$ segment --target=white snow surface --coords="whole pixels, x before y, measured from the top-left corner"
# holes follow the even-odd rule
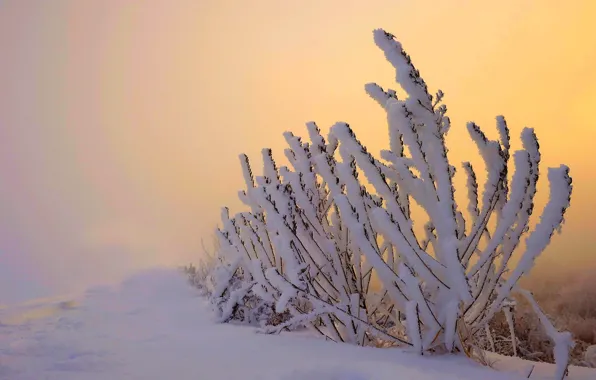
[[[171,269],[157,269],[141,273],[117,285],[96,287],[76,297],[41,300],[0,310],[0,379],[15,380],[167,379],[174,380],[246,379],[251,380],[383,380],[387,379],[446,380],[501,380],[525,379],[532,364],[515,359],[495,358],[495,366],[502,368],[501,373],[479,365],[461,356],[420,356],[395,349],[373,349],[329,342],[318,337],[300,333],[289,333],[275,336],[259,334],[252,328],[226,324],[216,324],[206,303],[178,271]],[[596,379],[595,370],[572,367],[569,380]],[[553,367],[541,364],[534,371],[530,379],[547,379],[553,374]]]

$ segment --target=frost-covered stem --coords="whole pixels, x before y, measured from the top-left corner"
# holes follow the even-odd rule
[[[512,311],[511,306],[507,305],[503,307],[503,312],[504,312],[509,329],[510,336],[512,347],[513,352],[513,356],[517,356],[517,340],[515,332],[515,328],[514,324],[513,315]]]
[[[555,379],[559,380],[563,380],[567,373],[569,362],[569,356],[571,349],[575,346],[571,333],[567,332],[559,332],[556,329],[541,309],[535,300],[531,292],[522,289],[518,289],[518,292],[528,300],[543,326],[547,334],[552,340],[555,346],[554,349],[554,357],[556,365]]]
[[[413,116],[418,117],[422,124],[415,133],[417,139],[422,138],[418,144],[412,141],[408,144],[418,169],[422,174],[423,178],[429,189],[433,189],[438,201],[434,207],[428,204],[426,208],[428,213],[443,221],[436,226],[440,241],[439,248],[439,254],[450,273],[449,277],[450,285],[461,300],[469,303],[472,299],[467,282],[464,267],[460,264],[456,237],[457,231],[455,203],[453,195],[453,187],[441,125],[437,125],[436,115],[432,103],[432,97],[428,92],[426,84],[412,63],[410,58],[393,36],[380,29],[374,32],[375,42],[384,52],[386,57],[396,70],[396,80],[405,89],[409,96],[402,108],[403,115],[409,119],[408,108],[411,108]],[[403,128],[402,133],[410,130]],[[388,103],[392,102],[391,98]]]
[[[423,353],[422,335],[418,310],[418,304],[414,301],[408,301],[406,305],[406,324],[408,332],[408,335],[411,341],[411,344],[418,353],[421,354]]]

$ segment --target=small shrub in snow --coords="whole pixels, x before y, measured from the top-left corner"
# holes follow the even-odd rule
[[[218,271],[220,262],[217,257],[216,253],[219,248],[219,243],[216,239],[214,243],[213,251],[209,251],[202,241],[203,254],[197,266],[190,264],[181,268],[188,278],[191,285],[199,289],[204,296],[211,296],[215,284],[214,283],[213,275],[217,269]]]
[[[503,117],[497,117],[498,140],[490,140],[474,122],[466,127],[484,160],[487,176],[481,189],[471,163],[463,163],[463,173],[467,178],[468,203],[462,207],[455,201],[453,179],[457,171],[448,158],[445,137],[451,126],[441,90],[433,97],[409,57],[392,35],[377,29],[374,33],[375,42],[395,69],[397,82],[408,95],[400,100],[395,92],[370,83],[365,89],[387,114],[389,149],[376,156],[370,153],[346,123],[335,123],[326,139],[314,123],[307,124],[310,143],[288,132],[284,135],[289,146],[284,152],[291,167],[278,167],[270,149],[263,150],[263,175],[254,177],[248,158],[242,154],[241,159],[246,188],[238,194],[250,210],[231,216],[225,208],[219,230],[221,274],[216,277],[214,297],[224,320],[240,308],[245,310],[266,305],[277,313],[290,313],[288,321],[266,329],[271,333],[304,325],[334,341],[365,345],[394,345],[409,348],[419,353],[460,351],[470,355],[490,321],[504,309],[510,327],[514,321],[509,313],[519,279],[530,272],[535,260],[549,243],[553,233],[561,227],[572,189],[567,166],[549,169],[550,198],[535,229],[529,234],[529,220],[533,210],[541,156],[535,132],[527,127],[521,134],[523,149],[511,153],[509,130]],[[560,365],[556,376],[562,377],[566,370],[568,353],[572,342],[568,334],[557,332],[528,292],[523,292],[548,334],[556,343],[554,355]],[[414,229],[412,201],[422,208],[428,220],[422,232]],[[382,287],[373,291],[372,278],[377,277]],[[511,175],[507,170],[511,158],[517,170]],[[512,265],[512,256],[519,251],[518,264]],[[519,245],[525,235],[525,246]]]
[[[200,290],[202,295],[208,296],[210,295],[209,286],[209,277],[210,275],[209,270],[213,270],[213,268],[207,268],[203,266],[198,267],[192,264],[190,264],[181,268],[184,273],[188,278],[190,284]]]

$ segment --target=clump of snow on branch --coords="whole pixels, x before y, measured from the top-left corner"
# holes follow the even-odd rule
[[[567,166],[549,169],[550,198],[535,229],[529,233],[541,157],[536,133],[527,127],[521,134],[523,148],[511,153],[510,133],[504,116],[495,119],[499,138],[491,141],[479,126],[471,122],[466,127],[487,169],[486,181],[479,185],[474,167],[466,161],[463,165],[468,203],[459,206],[454,195],[455,166],[449,162],[445,137],[451,127],[441,90],[433,96],[408,55],[390,33],[375,29],[373,39],[395,69],[397,83],[408,95],[402,100],[396,92],[371,83],[364,88],[387,115],[389,149],[376,156],[369,152],[347,123],[336,123],[325,137],[314,122],[307,123],[309,142],[287,131],[284,136],[289,147],[283,152],[291,165],[278,167],[270,148],[262,151],[262,176],[255,176],[247,155],[239,156],[246,187],[238,195],[249,210],[232,216],[224,208],[221,227],[217,231],[220,243],[218,267],[212,299],[222,321],[237,319],[260,324],[265,332],[278,332],[284,329],[308,328],[333,341],[364,345],[406,347],[419,353],[460,351],[472,355],[477,334],[491,333],[486,324],[499,312],[509,313],[518,280],[527,274],[563,223],[572,188]],[[536,303],[532,303],[549,334],[557,344],[558,376],[565,372],[570,342],[567,335],[556,331]],[[414,231],[412,202],[421,207],[429,217],[422,234]],[[507,170],[511,157],[516,170],[512,175]],[[519,253],[518,264],[513,264],[514,253]]]

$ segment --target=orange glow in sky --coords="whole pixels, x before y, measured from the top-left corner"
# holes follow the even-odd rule
[[[466,131],[465,122],[473,120],[495,137],[494,116],[504,114],[509,124],[515,148],[520,146],[519,134],[524,126],[534,127],[541,143],[544,174],[547,166],[570,165],[575,189],[563,235],[557,236],[538,266],[592,264],[595,259],[596,160],[594,156],[596,95],[596,3],[592,1],[403,1],[311,0],[299,1],[151,0],[127,3],[119,0],[28,2],[13,0],[0,3],[0,289],[23,289],[22,297],[60,291],[118,277],[139,267],[182,264],[197,258],[202,237],[209,241],[221,206],[240,207],[235,197],[243,182],[237,155],[243,151],[252,157],[259,172],[261,147],[270,147],[281,160],[285,146],[282,133],[287,130],[306,137],[305,121],[315,120],[324,131],[336,121],[348,121],[362,142],[374,153],[388,146],[384,112],[364,93],[363,84],[373,81],[394,88],[394,71],[372,41],[372,30],[381,27],[398,36],[432,90],[443,89],[453,125],[448,139],[451,162],[480,161]],[[547,194],[546,177],[539,186],[538,209],[543,207]],[[12,301],[13,294],[0,290],[0,303]]]

